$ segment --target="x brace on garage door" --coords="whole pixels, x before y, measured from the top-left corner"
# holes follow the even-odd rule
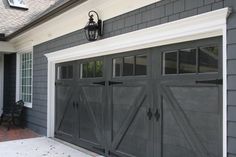
[[[165,46],[161,47],[145,49],[113,55],[56,64],[56,128],[55,137],[59,138],[98,153],[105,156],[132,157],[152,157],[156,156],[171,157],[180,157],[184,156],[193,157],[197,156],[201,157],[216,156],[221,157],[222,151],[222,88],[221,51],[221,38],[211,38],[203,40]]]
[[[157,46],[180,42],[212,37],[223,35],[223,102],[223,140],[224,146],[223,151],[224,157],[226,154],[226,84],[226,27],[226,20],[228,13],[228,8],[224,8],[226,9],[222,9],[208,13],[165,24],[138,31],[133,32],[92,43],[87,44],[63,50],[46,55],[49,61],[48,66],[48,136],[53,138],[54,134],[54,127],[55,121],[54,117],[55,111],[55,104],[54,100],[55,94],[54,78],[55,74],[55,63],[57,63],[76,59],[80,59],[122,52],[138,49]],[[131,39],[133,40],[126,40]]]

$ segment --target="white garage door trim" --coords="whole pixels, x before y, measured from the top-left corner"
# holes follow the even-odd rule
[[[140,30],[94,42],[65,49],[44,55],[48,58],[48,92],[47,99],[48,97],[47,134],[48,137],[54,137],[55,111],[55,64],[57,63],[81,59],[112,54],[134,50],[165,45],[206,38],[214,37],[219,36],[223,36],[223,104],[223,157],[227,157],[227,81],[226,77],[227,73],[226,64],[227,41],[226,37],[227,33],[226,22],[231,9],[228,8],[224,8],[218,10],[194,16],[172,22],[148,28]]]

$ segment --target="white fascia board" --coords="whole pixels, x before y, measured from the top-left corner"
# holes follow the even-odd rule
[[[146,48],[150,47],[159,46],[186,41],[212,37],[219,36],[223,34],[222,28],[226,23],[226,19],[229,12],[229,8],[225,8],[187,18],[164,24],[140,30],[132,32],[109,38],[102,40],[81,45],[47,54],[46,55],[49,61],[52,61],[56,63],[61,62],[93,57],[107,55],[112,54],[134,50]]]
[[[0,41],[0,52],[4,52],[9,53],[16,52],[16,50],[12,43],[8,42]]]

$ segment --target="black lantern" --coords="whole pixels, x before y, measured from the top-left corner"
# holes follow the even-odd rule
[[[96,41],[100,35],[101,37],[102,35],[102,20],[100,20],[98,15],[97,12],[93,11],[90,11],[88,14],[89,18],[89,22],[87,24],[84,28],[86,37],[88,41]],[[97,17],[97,22],[95,22],[93,17],[94,17],[95,14]]]

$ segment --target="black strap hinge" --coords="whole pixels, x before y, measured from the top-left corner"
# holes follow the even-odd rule
[[[95,82],[92,84],[99,85],[105,86],[106,82],[104,81],[100,81],[102,82]]]
[[[123,82],[121,82],[109,81],[108,84],[109,86],[114,85],[123,84]]]

